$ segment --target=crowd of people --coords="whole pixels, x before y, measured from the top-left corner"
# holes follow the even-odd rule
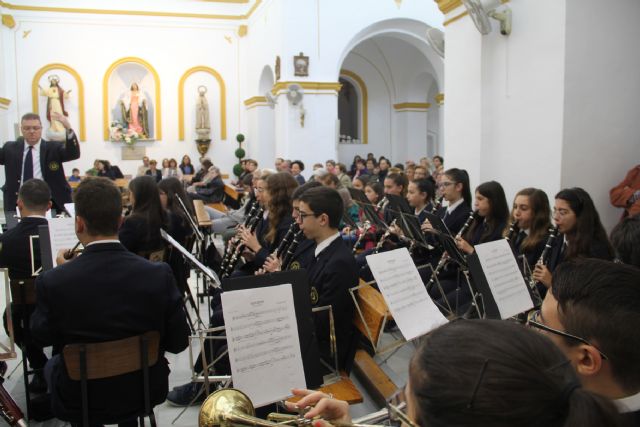
[[[277,158],[273,168],[259,168],[256,161],[247,159],[235,185],[243,188],[244,200],[239,209],[224,211],[209,208],[212,225],[203,231],[222,234],[226,243],[217,256],[202,260],[224,278],[270,274],[278,271],[304,269],[308,277],[312,307],[332,306],[335,337],[328,332],[328,321],[315,320],[320,357],[331,363],[334,348],[339,370],[350,371],[359,341],[353,322],[355,308],[349,290],[371,277],[366,255],[406,247],[435,305],[453,321],[429,333],[420,343],[410,363],[405,393],[407,412],[398,415],[409,426],[491,426],[534,425],[563,426],[640,425],[640,297],[640,246],[638,170],[634,169],[610,194],[612,203],[625,209],[622,221],[607,235],[590,194],[580,187],[560,189],[552,199],[540,188],[523,188],[509,202],[500,182],[490,181],[472,185],[465,169],[444,167],[442,156],[401,164],[371,155],[356,157],[350,167],[332,160],[314,166],[308,180],[303,177],[304,163]],[[157,329],[160,335],[159,362],[151,369],[152,405],[166,400],[181,406],[203,401],[202,385],[193,382],[168,390],[168,365],[163,353],[184,351],[190,330],[183,298],[188,294],[189,263],[163,238],[163,231],[190,251],[194,243],[193,200],[222,200],[220,170],[204,157],[196,170],[186,155],[181,164],[169,159],[160,169],[153,160],[144,159],[137,176],[128,183],[130,207],[123,206],[115,168],[106,161],[95,161],[96,177],[83,178],[75,190],[75,233],[85,249],[81,256],[64,251],[57,254],[57,266],[35,278],[36,305],[14,307],[15,335],[35,373],[29,387],[44,406],[33,405],[32,418],[53,417],[80,423],[80,385],[68,377],[60,351],[66,344],[111,341]],[[473,277],[468,277],[464,263],[479,244],[507,238],[531,292],[534,309],[519,318],[527,327],[511,321],[483,320]],[[33,269],[41,264],[40,251],[30,251],[30,237],[53,206],[63,210],[57,182],[43,171],[24,166],[18,178],[16,205],[23,221],[0,236],[0,266],[8,268],[10,279],[32,279]],[[137,389],[139,374],[129,374],[92,385],[91,422],[133,425],[143,405]],[[348,405],[320,392],[293,390],[302,400],[290,408],[313,406],[305,417],[324,416],[318,424],[349,421]],[[27,116],[21,124],[30,137],[0,151],[0,164],[16,153],[28,164],[31,145],[40,142],[37,116]],[[230,373],[225,340],[204,350],[217,374]],[[73,132],[67,127],[68,142],[55,146],[61,162],[80,156]],[[210,327],[223,326],[221,289],[212,290]],[[19,322],[25,308],[31,315],[30,326]],[[48,359],[42,349],[52,345],[54,354]],[[205,373],[203,359],[198,359],[195,369]],[[61,166],[55,179],[65,179]]]

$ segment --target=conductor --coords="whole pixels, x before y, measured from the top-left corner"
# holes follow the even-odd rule
[[[17,192],[22,184],[32,178],[42,179],[50,186],[54,208],[59,211],[64,208],[64,204],[71,202],[71,189],[66,179],[62,163],[80,158],[80,149],[77,138],[67,118],[59,113],[52,113],[52,118],[62,123],[66,130],[66,141],[62,143],[42,139],[42,125],[39,115],[32,113],[26,113],[21,120],[21,131],[24,136],[4,144],[0,149],[0,165],[5,165],[5,184],[2,188],[5,212],[16,211]]]

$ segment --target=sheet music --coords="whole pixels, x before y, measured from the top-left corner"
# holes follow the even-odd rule
[[[161,235],[163,239],[164,239],[175,248],[177,249],[194,264],[205,274],[210,278],[213,282],[214,287],[219,288],[220,286],[220,282],[215,272],[214,272],[209,268],[201,263],[197,258],[181,245],[163,229],[161,229]]]
[[[445,317],[436,306],[430,297],[406,248],[401,248],[395,250],[367,256],[367,262],[382,294],[401,332],[408,341],[424,334],[447,322]]]
[[[66,203],[65,202],[64,207],[69,214],[71,218],[75,217],[75,203]]]
[[[56,258],[57,254],[60,249],[70,249],[74,247],[78,241],[75,231],[75,218],[71,217],[63,217],[61,218],[52,218],[48,220],[48,225],[51,248],[51,254],[54,268],[57,266]]]
[[[288,397],[292,388],[306,387],[291,284],[285,284],[276,286],[226,292],[221,295],[232,375],[234,386],[248,395],[256,407],[262,406]]]
[[[496,241],[476,245],[475,250],[499,311],[502,319],[508,318],[533,307],[533,303],[526,284],[518,266],[508,242],[504,238]]]

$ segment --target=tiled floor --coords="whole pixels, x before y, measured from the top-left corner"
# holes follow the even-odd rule
[[[199,406],[189,407],[174,423],[174,419],[185,409],[172,406],[166,402],[155,407],[156,418],[160,426],[193,427],[197,425]],[[413,351],[413,344],[406,344],[396,352],[382,366],[384,370],[397,385],[406,384],[408,362]],[[189,361],[189,353],[188,349],[178,355],[166,354],[171,369],[170,380],[170,388],[189,382],[191,373]],[[21,365],[18,366],[20,358],[18,348],[18,359],[8,361],[9,368],[7,375],[17,366],[17,370],[5,380],[5,388],[14,398],[21,408],[25,409],[25,397]],[[378,409],[367,395],[363,392],[363,388],[352,375],[354,381],[363,394],[365,401],[360,404],[352,406],[351,412],[354,417],[358,417],[374,411]],[[56,419],[41,423],[31,422],[29,426],[55,427],[68,425],[64,422]],[[203,319],[207,318],[207,313],[206,305],[202,305],[200,309]],[[383,342],[391,342],[395,338],[387,334],[383,338]],[[4,298],[4,288],[0,292],[0,298]]]

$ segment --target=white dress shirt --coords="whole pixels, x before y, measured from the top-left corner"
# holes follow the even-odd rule
[[[315,253],[314,252],[315,257],[319,257],[317,256],[325,249],[336,239],[340,237],[340,233],[336,232],[335,234],[327,238],[316,246]]]

